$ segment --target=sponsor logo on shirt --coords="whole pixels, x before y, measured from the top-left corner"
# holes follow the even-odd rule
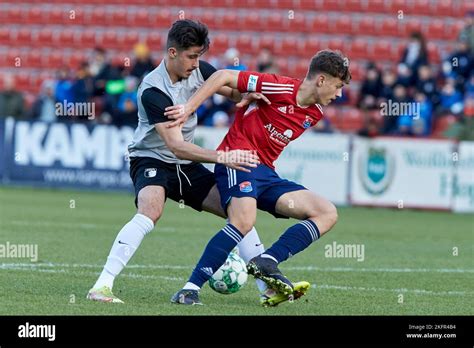
[[[243,192],[247,193],[252,191],[253,189],[250,181],[245,181],[241,183],[240,182],[239,187],[241,192]]]
[[[281,145],[285,146],[290,142],[293,135],[293,131],[289,129],[285,130],[283,133],[279,132],[271,123],[264,126],[264,128],[269,132],[270,138],[271,140],[276,142]]]
[[[258,76],[254,75],[250,75],[248,80],[247,91],[251,92],[255,92],[256,90],[258,78]]]

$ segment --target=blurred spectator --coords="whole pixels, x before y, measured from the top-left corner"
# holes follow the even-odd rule
[[[388,115],[383,115],[383,121],[382,134],[398,134],[399,126],[398,122],[398,118],[405,115],[397,114],[392,114],[392,110],[388,109]],[[393,99],[387,101],[390,103],[387,105],[398,105],[398,109],[400,110],[400,106],[406,103],[410,103],[411,100],[407,93],[407,89],[401,84],[397,84],[394,88]]]
[[[138,113],[137,94],[136,92],[137,88],[138,80],[135,76],[130,76],[125,78],[125,92],[121,94],[118,103],[118,113],[114,119],[114,123],[118,126],[127,126],[136,127],[137,123],[137,111]]]
[[[150,54],[150,51],[147,45],[143,43],[137,43],[134,47],[135,62],[131,70],[130,75],[134,76],[141,81],[144,76],[148,73],[155,69],[155,64],[154,64]]]
[[[357,134],[361,136],[368,137],[374,137],[380,135],[380,132],[378,123],[375,117],[368,117],[367,121],[364,127],[365,128],[360,129]]]
[[[55,86],[55,98],[56,102],[63,103],[74,102],[74,95],[72,90],[73,82],[71,78],[69,68],[65,67],[56,72],[57,74]]]
[[[262,48],[259,53],[257,57],[257,71],[263,73],[272,73],[270,74],[278,73],[278,69],[275,65],[273,56],[270,49],[266,48]]]
[[[420,91],[425,94],[433,106],[436,107],[440,102],[439,98],[439,94],[436,88],[436,82],[432,75],[432,71],[430,66],[426,65],[421,65],[418,70],[418,74],[419,78],[416,88],[419,92]]]
[[[426,43],[424,38],[422,34],[418,32],[413,32],[410,36],[409,42],[403,53],[400,61],[398,66],[399,82],[400,83],[407,87],[408,86],[416,83],[418,79],[417,73],[419,66],[424,64],[428,64],[428,57]]]
[[[93,96],[101,96],[105,94],[106,85],[107,81],[112,80],[120,79],[120,72],[114,67],[106,60],[106,53],[104,49],[96,47],[93,52],[92,57],[89,64],[90,68],[89,70],[94,82],[94,89]]]
[[[378,108],[377,101],[380,95],[382,85],[379,72],[377,68],[373,62],[369,62],[367,67],[366,78],[362,83],[361,87],[360,92],[359,100],[357,104],[360,108],[365,110],[374,109]]]
[[[57,119],[55,104],[55,99],[54,95],[55,87],[55,82],[52,80],[46,80],[42,82],[40,94],[33,104],[31,109],[30,116],[33,119],[37,119],[41,121],[48,122],[55,122]]]
[[[418,90],[415,94],[415,104],[418,109],[418,115],[404,115],[399,117],[398,121],[399,131],[401,135],[428,136],[431,132],[432,126],[432,104],[424,93]]]
[[[17,119],[23,119],[27,116],[24,109],[24,104],[25,102],[22,93],[16,90],[15,81],[13,76],[7,75],[4,79],[4,89],[0,93],[0,117],[12,116]]]
[[[381,102],[385,102],[388,100],[393,98],[393,89],[396,83],[397,79],[397,77],[395,73],[391,70],[387,70],[382,73],[381,89],[379,97],[378,106]]]
[[[469,77],[471,73],[474,69],[474,58],[471,56],[467,42],[462,41],[457,43],[456,51],[455,51],[443,62],[442,67],[444,75],[449,78],[455,79],[456,83],[456,88],[462,90],[463,86],[465,82]]]
[[[465,26],[460,32],[458,37],[458,41],[467,43],[471,56],[474,56],[474,10],[471,10],[466,13],[466,21]]]
[[[227,113],[223,111],[216,111],[212,117],[213,122],[213,126],[217,128],[224,128],[229,126],[229,123],[230,119]]]
[[[199,107],[197,111],[198,119],[198,123],[207,126],[213,126],[214,122],[213,118],[214,114],[220,111],[224,112],[228,115],[232,114],[235,106],[235,104],[226,98],[220,95],[216,94],[207,100]]]
[[[225,65],[224,69],[229,69],[242,71],[247,70],[247,66],[242,64],[241,65],[240,55],[239,51],[235,48],[229,48],[225,53],[224,57],[225,59]]]
[[[315,126],[311,128],[314,132],[321,133],[330,133],[334,132],[334,129],[331,123],[328,118],[324,117],[323,117]]]
[[[88,63],[84,62],[80,66],[76,73],[76,78],[72,85],[72,93],[74,97],[74,102],[81,103],[90,102],[90,98],[92,97],[94,88],[94,83],[92,78],[90,75],[89,67]],[[89,119],[89,115],[75,115],[77,116],[73,119],[77,121],[79,120],[86,121]]]
[[[463,102],[463,97],[462,93],[455,88],[455,82],[453,78],[448,78],[445,83],[442,89],[440,98],[441,104],[442,112],[446,112],[456,114],[460,114],[463,110],[464,107]]]

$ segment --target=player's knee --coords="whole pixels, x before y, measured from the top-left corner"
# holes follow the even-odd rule
[[[138,213],[142,214],[146,216],[153,221],[154,224],[156,224],[162,214],[163,208],[150,203],[145,200],[140,201],[139,199],[138,208]]]
[[[251,231],[255,223],[255,219],[252,221],[251,219],[239,218],[241,219],[237,219],[231,220],[231,224],[233,225],[244,235]]]
[[[337,222],[338,218],[338,214],[336,206],[332,203],[330,203],[326,212],[326,218],[330,227],[333,227]]]

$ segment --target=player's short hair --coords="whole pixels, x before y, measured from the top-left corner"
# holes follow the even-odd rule
[[[349,69],[349,62],[348,58],[343,55],[340,51],[335,51],[327,49],[318,52],[311,60],[307,75],[308,78],[312,78],[318,73],[325,73],[331,75],[331,76],[340,78],[344,83],[348,84],[351,79],[351,75]]]
[[[195,46],[203,46],[202,54],[208,50],[210,42],[208,36],[208,29],[206,25],[200,22],[187,19],[182,20],[178,20],[174,22],[168,33],[167,42],[167,48],[174,47],[179,51],[188,49]]]

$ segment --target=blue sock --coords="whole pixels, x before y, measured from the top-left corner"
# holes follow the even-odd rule
[[[231,224],[227,224],[224,228],[217,233],[209,242],[206,247],[188,282],[192,283],[200,287],[224,264],[229,254],[238,243],[242,240],[243,236],[237,228]]]
[[[276,259],[278,263],[282,262],[301,251],[305,249],[313,242],[319,239],[320,235],[319,230],[314,222],[310,220],[304,220],[299,223],[288,228],[272,246],[263,253],[271,256]]]

